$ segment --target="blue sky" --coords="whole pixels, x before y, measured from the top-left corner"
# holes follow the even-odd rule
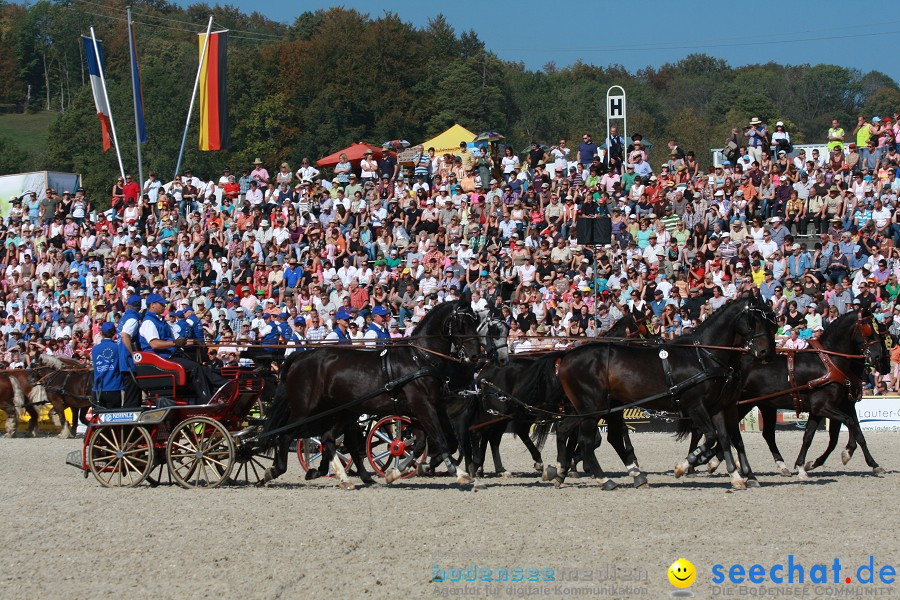
[[[813,2],[755,0],[743,2],[664,2],[657,0],[638,2],[616,2],[553,0],[549,2],[521,1],[517,2],[456,0],[447,3],[398,0],[388,3],[354,1],[332,2],[317,0],[225,0],[245,11],[257,11],[274,20],[289,23],[302,12],[339,6],[353,8],[375,17],[390,9],[415,26],[424,26],[430,17],[442,12],[458,33],[474,28],[488,49],[504,59],[524,62],[527,68],[539,69],[551,60],[561,67],[579,60],[601,66],[620,63],[632,72],[647,65],[657,67],[700,51],[726,60],[733,66],[773,61],[786,64],[829,63],[867,71],[880,70],[900,82],[900,62],[895,59],[900,42],[900,17],[893,2],[817,0]],[[191,1],[175,0],[185,6]]]

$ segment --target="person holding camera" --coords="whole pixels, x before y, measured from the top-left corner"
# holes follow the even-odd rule
[[[744,135],[748,138],[747,150],[753,161],[762,163],[762,152],[768,146],[766,129],[758,117],[753,117],[750,122],[749,126],[745,131]]]

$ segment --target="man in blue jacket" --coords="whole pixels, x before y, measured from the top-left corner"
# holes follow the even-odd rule
[[[100,327],[101,339],[100,343],[94,346],[91,352],[91,356],[94,369],[94,393],[99,404],[105,408],[118,408],[122,406],[122,392],[124,388],[124,383],[120,366],[120,353],[119,346],[113,339],[116,334],[116,325],[110,322],[105,322]]]
[[[124,398],[123,407],[132,408],[140,407],[142,403],[142,393],[134,377],[135,367],[132,354],[140,350],[138,331],[142,318],[140,311],[142,301],[140,295],[134,294],[127,299],[127,307],[119,321],[118,329],[119,341],[118,347],[119,351],[119,365],[124,384]]]
[[[153,293],[148,296],[147,301],[148,308],[139,330],[141,352],[151,352],[181,365],[185,370],[187,379],[193,387],[200,403],[208,404],[213,392],[226,383],[224,378],[181,354],[176,355],[176,349],[184,347],[186,343],[185,338],[181,337],[176,339],[169,324],[164,321],[162,316],[168,301],[158,294]]]

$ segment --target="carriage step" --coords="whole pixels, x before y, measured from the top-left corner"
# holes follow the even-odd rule
[[[68,453],[66,457],[65,464],[78,468],[79,470],[83,470],[83,458],[81,450],[77,450]]]

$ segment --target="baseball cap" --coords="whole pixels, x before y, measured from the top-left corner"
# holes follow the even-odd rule
[[[148,305],[153,303],[168,304],[168,301],[160,295],[155,293],[151,293],[147,298],[147,303]]]
[[[107,334],[105,335],[111,334],[116,332],[116,327],[114,323],[110,322],[105,322],[101,325],[100,329],[102,334]]]
[[[387,316],[389,315],[389,311],[384,307],[380,305],[376,305],[372,310],[373,315]]]
[[[294,319],[294,324],[297,325],[306,325],[306,321],[304,317],[300,316],[299,316]]]
[[[128,305],[140,305],[142,301],[142,300],[140,296],[141,295],[133,294],[128,297],[127,302]]]

